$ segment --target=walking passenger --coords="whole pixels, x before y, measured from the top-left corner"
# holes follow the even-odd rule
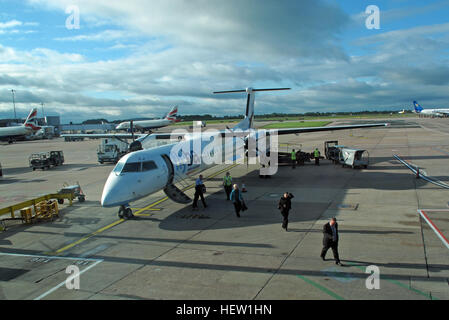
[[[291,193],[285,192],[283,196],[280,199],[278,204],[278,208],[280,211],[283,218],[282,228],[288,231],[288,220],[289,212],[291,209],[291,200],[294,196]]]

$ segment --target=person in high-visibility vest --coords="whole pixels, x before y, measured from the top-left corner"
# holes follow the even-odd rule
[[[223,179],[223,185],[226,193],[227,199],[228,200],[230,200],[230,195],[232,191],[232,177],[231,177],[229,172],[227,172]]]
[[[291,153],[292,169],[295,169],[297,160],[296,159],[296,152],[294,148]]]
[[[320,166],[319,165],[320,153],[317,147],[314,152],[315,164],[316,165]]]

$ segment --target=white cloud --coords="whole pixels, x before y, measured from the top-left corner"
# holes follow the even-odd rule
[[[19,26],[21,26],[23,23],[21,21],[15,20],[10,20],[12,21],[4,22],[0,22],[0,29],[4,29],[13,28]]]
[[[141,0],[112,2],[105,0],[90,1],[80,0],[75,2],[80,10],[80,18],[95,16],[97,20],[101,19],[112,21],[131,32],[137,32],[152,37],[163,37],[173,45],[201,48],[207,50],[219,50],[252,58],[264,58],[271,54],[278,55],[323,56],[341,58],[345,56],[337,42],[337,34],[349,19],[339,7],[330,5],[323,1],[306,2],[292,1],[284,1],[280,6],[278,1],[269,0],[262,3],[256,0],[239,1],[235,0],[222,1],[192,0],[188,1],[176,0],[167,1],[161,0],[145,1]],[[63,10],[68,6],[73,4],[73,0],[29,0],[36,6],[44,6]],[[80,36],[79,40],[87,38]]]

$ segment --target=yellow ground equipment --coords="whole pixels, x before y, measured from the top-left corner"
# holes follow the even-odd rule
[[[59,211],[58,204],[56,200],[50,200],[48,201],[43,201],[37,204],[35,210],[35,214],[34,218],[39,219],[46,219],[53,220],[54,217],[58,217],[59,215]]]
[[[10,218],[0,219],[0,232],[6,229],[5,221],[12,220],[21,220],[25,223],[31,223],[37,220],[48,219],[53,219],[54,217],[59,215],[59,208],[56,200],[63,199],[68,199],[71,206],[72,204],[73,197],[71,193],[66,194],[50,194],[26,201],[4,208],[0,208],[0,217],[4,215],[10,215]],[[16,218],[15,211],[20,211],[20,217]]]
[[[36,204],[34,208],[34,216],[32,207],[27,207],[20,210],[21,218],[24,223],[29,224],[37,220],[53,220],[53,218],[59,216],[59,210],[58,205],[56,200],[45,200],[47,201],[42,201]]]

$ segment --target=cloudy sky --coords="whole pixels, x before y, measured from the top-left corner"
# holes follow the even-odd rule
[[[449,107],[449,1],[363,0],[344,1],[328,0],[299,1],[295,0],[95,0],[0,0],[0,118],[10,118],[14,116],[11,89],[15,90],[17,117],[25,117],[31,107],[45,103],[45,115],[61,115],[63,122],[100,118],[111,120],[138,117],[158,117],[167,112],[170,106],[179,104],[180,114],[238,115],[244,112],[245,96],[240,94],[214,96],[212,92],[218,90],[271,87],[292,87],[290,92],[259,93],[256,102],[256,114],[279,112],[290,113],[377,110],[411,108],[411,101],[417,99],[423,107]],[[366,7],[375,4],[380,10],[380,29],[367,29]],[[79,11],[79,29],[75,22]]]

